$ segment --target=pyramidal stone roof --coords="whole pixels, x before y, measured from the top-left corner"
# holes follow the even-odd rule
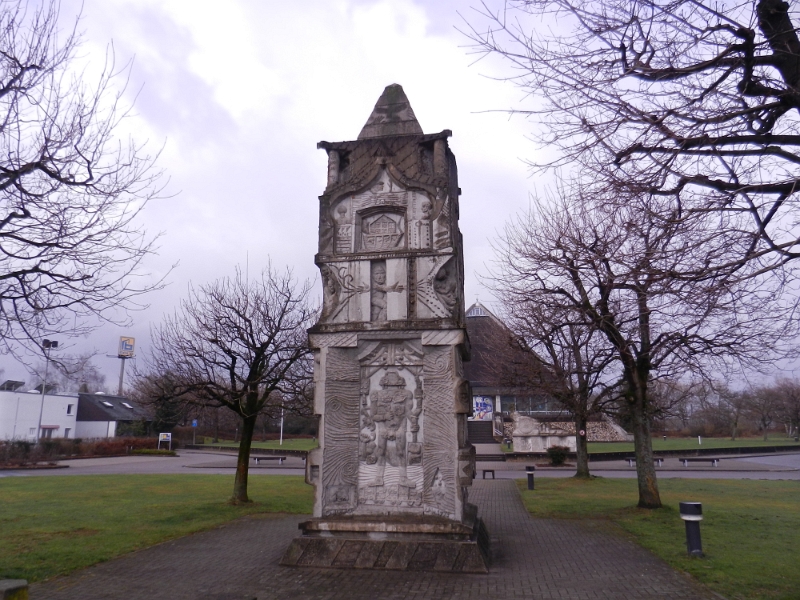
[[[368,120],[358,136],[358,140],[390,136],[407,135],[421,135],[423,131],[416,118],[403,88],[397,84],[387,86],[378,100]]]

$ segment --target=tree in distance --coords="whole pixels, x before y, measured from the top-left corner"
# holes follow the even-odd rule
[[[489,282],[503,307],[504,321],[513,333],[508,342],[514,350],[530,354],[533,361],[514,360],[516,353],[498,349],[491,358],[497,372],[506,374],[504,384],[537,389],[551,396],[572,415],[575,427],[576,447],[576,478],[590,478],[588,454],[588,423],[590,418],[607,411],[609,405],[615,398],[616,380],[607,381],[614,356],[597,328],[575,317],[573,312],[552,310],[552,305],[542,304],[536,294],[530,294],[500,276]]]
[[[578,324],[600,332],[615,368],[605,379],[620,381],[623,404],[633,429],[640,507],[655,508],[661,505],[652,453],[651,424],[659,407],[652,389],[654,380],[679,380],[691,374],[702,376],[746,365],[755,369],[795,350],[789,341],[798,333],[798,321],[792,318],[795,298],[771,271],[762,271],[756,261],[733,265],[727,258],[749,243],[749,236],[719,228],[716,213],[682,213],[666,198],[654,195],[621,198],[618,193],[600,197],[595,190],[587,197],[581,188],[563,189],[559,199],[538,200],[533,210],[510,223],[496,247],[497,257],[493,278],[511,301],[508,311],[525,302],[547,316],[546,323]]]
[[[139,307],[139,297],[162,284],[150,282],[141,271],[142,260],[154,250],[154,240],[141,227],[138,216],[147,202],[160,192],[155,158],[133,141],[116,139],[115,132],[129,110],[122,106],[122,90],[115,89],[114,61],[108,59],[94,86],[86,82],[86,73],[71,70],[81,41],[75,27],[65,33],[59,29],[59,9],[57,1],[31,2],[12,0],[0,4],[0,352],[16,352],[25,347],[41,352],[41,337],[54,334],[83,335],[104,320],[125,321],[125,310]]]
[[[310,408],[312,365],[306,330],[318,314],[308,301],[310,283],[297,285],[290,270],[278,274],[270,265],[255,279],[249,279],[238,269],[233,277],[227,277],[197,288],[190,288],[188,298],[182,301],[179,310],[152,331],[153,348],[147,360],[146,374],[139,375],[138,387],[153,399],[175,399],[189,406],[226,407],[241,418],[241,435],[232,500],[235,504],[249,502],[247,487],[250,450],[257,418],[261,413],[276,418],[285,410],[308,415]]]
[[[677,210],[703,212],[711,210],[723,212],[726,226],[751,234],[743,254],[730,260],[746,260],[765,251],[773,252],[773,267],[800,255],[797,219],[800,191],[800,41],[795,24],[799,17],[788,2],[773,0],[726,3],[699,0],[517,0],[496,11],[482,3],[466,32],[478,54],[502,56],[514,71],[508,78],[527,92],[528,108],[513,111],[534,117],[541,126],[538,136],[553,160],[533,166],[543,168],[561,165],[602,191],[609,186],[671,198]]]
[[[788,435],[796,437],[800,436],[800,381],[793,379],[784,379],[778,381],[774,388],[774,392],[778,399],[779,407],[779,418],[785,425]]]

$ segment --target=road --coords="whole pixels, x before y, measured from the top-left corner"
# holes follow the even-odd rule
[[[177,457],[151,456],[134,456],[65,460],[59,463],[67,468],[26,470],[0,470],[0,477],[35,476],[61,476],[115,474],[234,474],[236,460],[235,455],[209,451],[181,450]],[[661,478],[687,478],[800,480],[800,452],[760,456],[736,457],[722,456],[718,468],[700,463],[683,468],[677,459],[665,459],[664,466],[656,469]],[[257,465],[251,462],[250,474],[254,476],[282,474],[304,475],[303,459],[289,456],[281,466],[273,460]],[[630,478],[635,477],[635,468],[630,468],[626,461],[590,462],[591,472],[599,477]],[[483,470],[493,469],[497,478],[525,478],[525,463],[499,462],[478,462],[478,477],[483,477]],[[574,473],[574,467],[554,468],[537,466],[535,477],[571,477]]]

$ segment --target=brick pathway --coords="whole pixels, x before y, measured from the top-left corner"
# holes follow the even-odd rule
[[[493,537],[494,561],[490,575],[480,575],[334,570],[279,567],[278,562],[303,517],[261,516],[245,518],[222,527],[153,547],[67,576],[31,586],[31,600],[114,600],[118,599],[211,600],[336,600],[439,600],[458,599],[505,600],[518,598],[545,599],[690,599],[707,600],[719,598],[629,541],[594,523],[531,518],[525,511],[514,482],[506,480],[477,480],[471,494]]]

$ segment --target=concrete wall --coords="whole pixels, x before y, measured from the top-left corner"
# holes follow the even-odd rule
[[[77,423],[76,437],[87,439],[114,437],[116,432],[116,421],[82,421]]]

